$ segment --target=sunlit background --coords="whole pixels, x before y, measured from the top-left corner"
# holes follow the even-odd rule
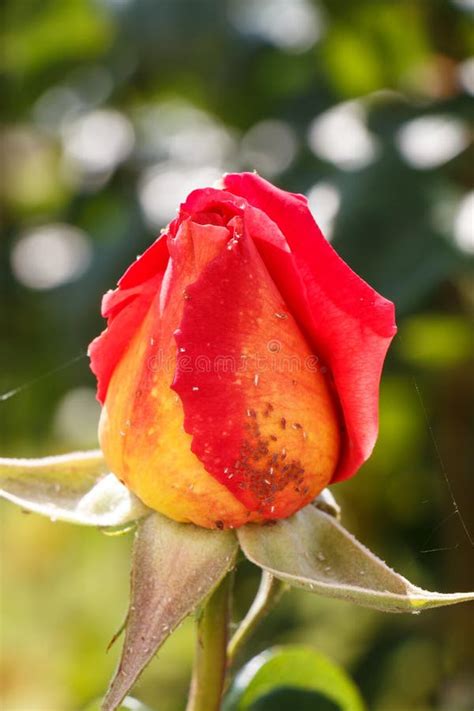
[[[468,102],[474,90],[473,0],[93,0],[7,0],[3,41],[4,122],[0,140],[3,161],[2,350],[0,367],[2,454],[28,456],[96,446],[97,403],[85,353],[88,342],[100,331],[99,298],[174,214],[178,203],[191,189],[211,184],[225,171],[254,169],[283,187],[304,193],[325,235],[356,271],[397,304],[400,332],[388,360],[382,387],[380,439],[373,457],[354,480],[335,487],[347,526],[397,569],[421,586],[446,592],[474,587],[473,492],[469,437],[473,393],[471,316],[474,303],[472,273],[474,202]],[[117,659],[118,647],[104,653],[126,610],[130,537],[111,538],[97,532],[45,520],[2,506],[2,549],[1,706],[4,711],[77,711],[101,693]],[[416,616],[390,616],[292,591],[261,629],[250,651],[259,651],[272,642],[307,641],[343,665],[356,680],[370,709],[379,711],[471,711],[474,706],[473,663],[474,615],[466,605]],[[182,710],[193,650],[192,624],[188,620],[166,644],[144,675],[135,695],[161,711]],[[243,569],[236,606],[241,616],[258,580],[250,565]]]

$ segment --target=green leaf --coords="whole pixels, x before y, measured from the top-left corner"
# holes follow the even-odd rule
[[[61,520],[77,524],[108,527],[119,526],[139,518],[149,511],[114,475],[109,473],[101,451],[95,450],[35,459],[12,459],[0,458],[0,496],[25,509],[49,517],[52,521]]]
[[[391,569],[347,532],[335,518],[312,506],[308,506],[289,519],[279,521],[271,527],[250,524],[239,529],[238,535],[241,546],[248,559],[278,578],[292,585],[329,597],[344,599],[365,606],[388,612],[418,612],[424,609],[474,600],[474,593],[443,594],[426,591],[414,585]]]
[[[283,711],[316,711],[340,711],[340,706],[330,699],[319,692],[309,691],[288,687],[282,687],[274,690],[259,699],[251,705],[250,711]]]
[[[308,647],[297,645],[284,648],[276,647],[264,652],[249,662],[237,676],[225,706],[226,710],[247,711],[255,703],[278,688],[289,687],[307,691],[318,692],[337,704],[341,711],[364,711],[365,707],[358,691],[354,684],[344,671],[324,656]]]
[[[139,523],[133,553],[130,602],[124,643],[120,662],[103,704],[103,711],[115,711],[144,668],[167,638],[185,617],[192,612],[209,595],[235,563],[238,547],[234,532],[209,530],[189,524],[175,522],[157,513],[154,513]]]

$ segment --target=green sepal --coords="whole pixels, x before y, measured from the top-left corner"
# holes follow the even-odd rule
[[[241,547],[248,559],[277,578],[294,586],[326,596],[350,601],[360,605],[388,612],[409,612],[416,613],[426,609],[474,600],[474,592],[446,594],[425,591],[395,572],[358,541],[332,516],[311,505],[287,519],[278,521],[272,527],[249,524],[237,530]]]
[[[103,703],[102,711],[115,711],[132,687],[142,671],[165,641],[184,618],[198,608],[235,564],[238,547],[234,532],[204,529],[191,524],[175,522],[156,512],[139,522],[135,538],[132,561],[130,604],[127,617],[124,644],[119,664]]]
[[[0,458],[0,496],[26,510],[46,516],[54,521],[58,520],[83,525],[103,527],[115,527],[124,525],[145,515],[150,510],[111,473],[110,474],[100,449],[35,459],[12,459]]]

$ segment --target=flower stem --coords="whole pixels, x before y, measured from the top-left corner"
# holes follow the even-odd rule
[[[221,707],[221,702],[227,665],[227,657],[226,653],[230,615],[230,606],[233,578],[233,574],[228,574],[211,595],[199,615],[197,622],[197,636],[196,653],[190,692],[188,703],[186,711],[218,711]]]
[[[263,571],[259,588],[251,607],[242,621],[229,643],[227,651],[228,661],[228,667],[231,668],[237,660],[243,648],[258,626],[263,619],[273,607],[277,604],[287,587],[285,583],[273,577],[270,573]]]

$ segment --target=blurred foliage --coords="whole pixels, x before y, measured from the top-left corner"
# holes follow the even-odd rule
[[[382,385],[380,438],[372,459],[355,479],[335,487],[348,526],[380,555],[418,584],[445,592],[473,588],[473,549],[454,503],[455,497],[471,537],[473,491],[469,432],[473,392],[470,320],[473,302],[469,231],[472,226],[472,155],[466,127],[473,84],[471,2],[467,0],[319,0],[11,0],[4,3],[2,93],[5,98],[0,143],[3,159],[2,315],[1,392],[19,391],[2,399],[2,454],[30,456],[94,446],[98,410],[85,354],[87,344],[102,328],[99,299],[166,221],[185,192],[227,170],[254,169],[288,189],[309,193],[312,208],[336,247],[351,266],[397,304],[400,332],[389,357]],[[117,658],[117,644],[108,655],[105,647],[125,615],[130,537],[111,538],[2,507],[2,708],[6,711],[76,711],[101,694]],[[420,617],[393,617],[295,591],[288,594],[248,650],[256,653],[272,643],[308,643],[345,667],[358,684],[369,708],[386,711],[469,711],[473,706],[472,658],[473,616],[467,606],[428,612]],[[188,620],[166,645],[144,675],[134,695],[161,711],[177,711],[183,707],[192,657],[192,623]],[[236,618],[243,615],[257,584],[255,569],[243,563],[236,596]],[[293,698],[293,708],[316,708],[305,701]]]

